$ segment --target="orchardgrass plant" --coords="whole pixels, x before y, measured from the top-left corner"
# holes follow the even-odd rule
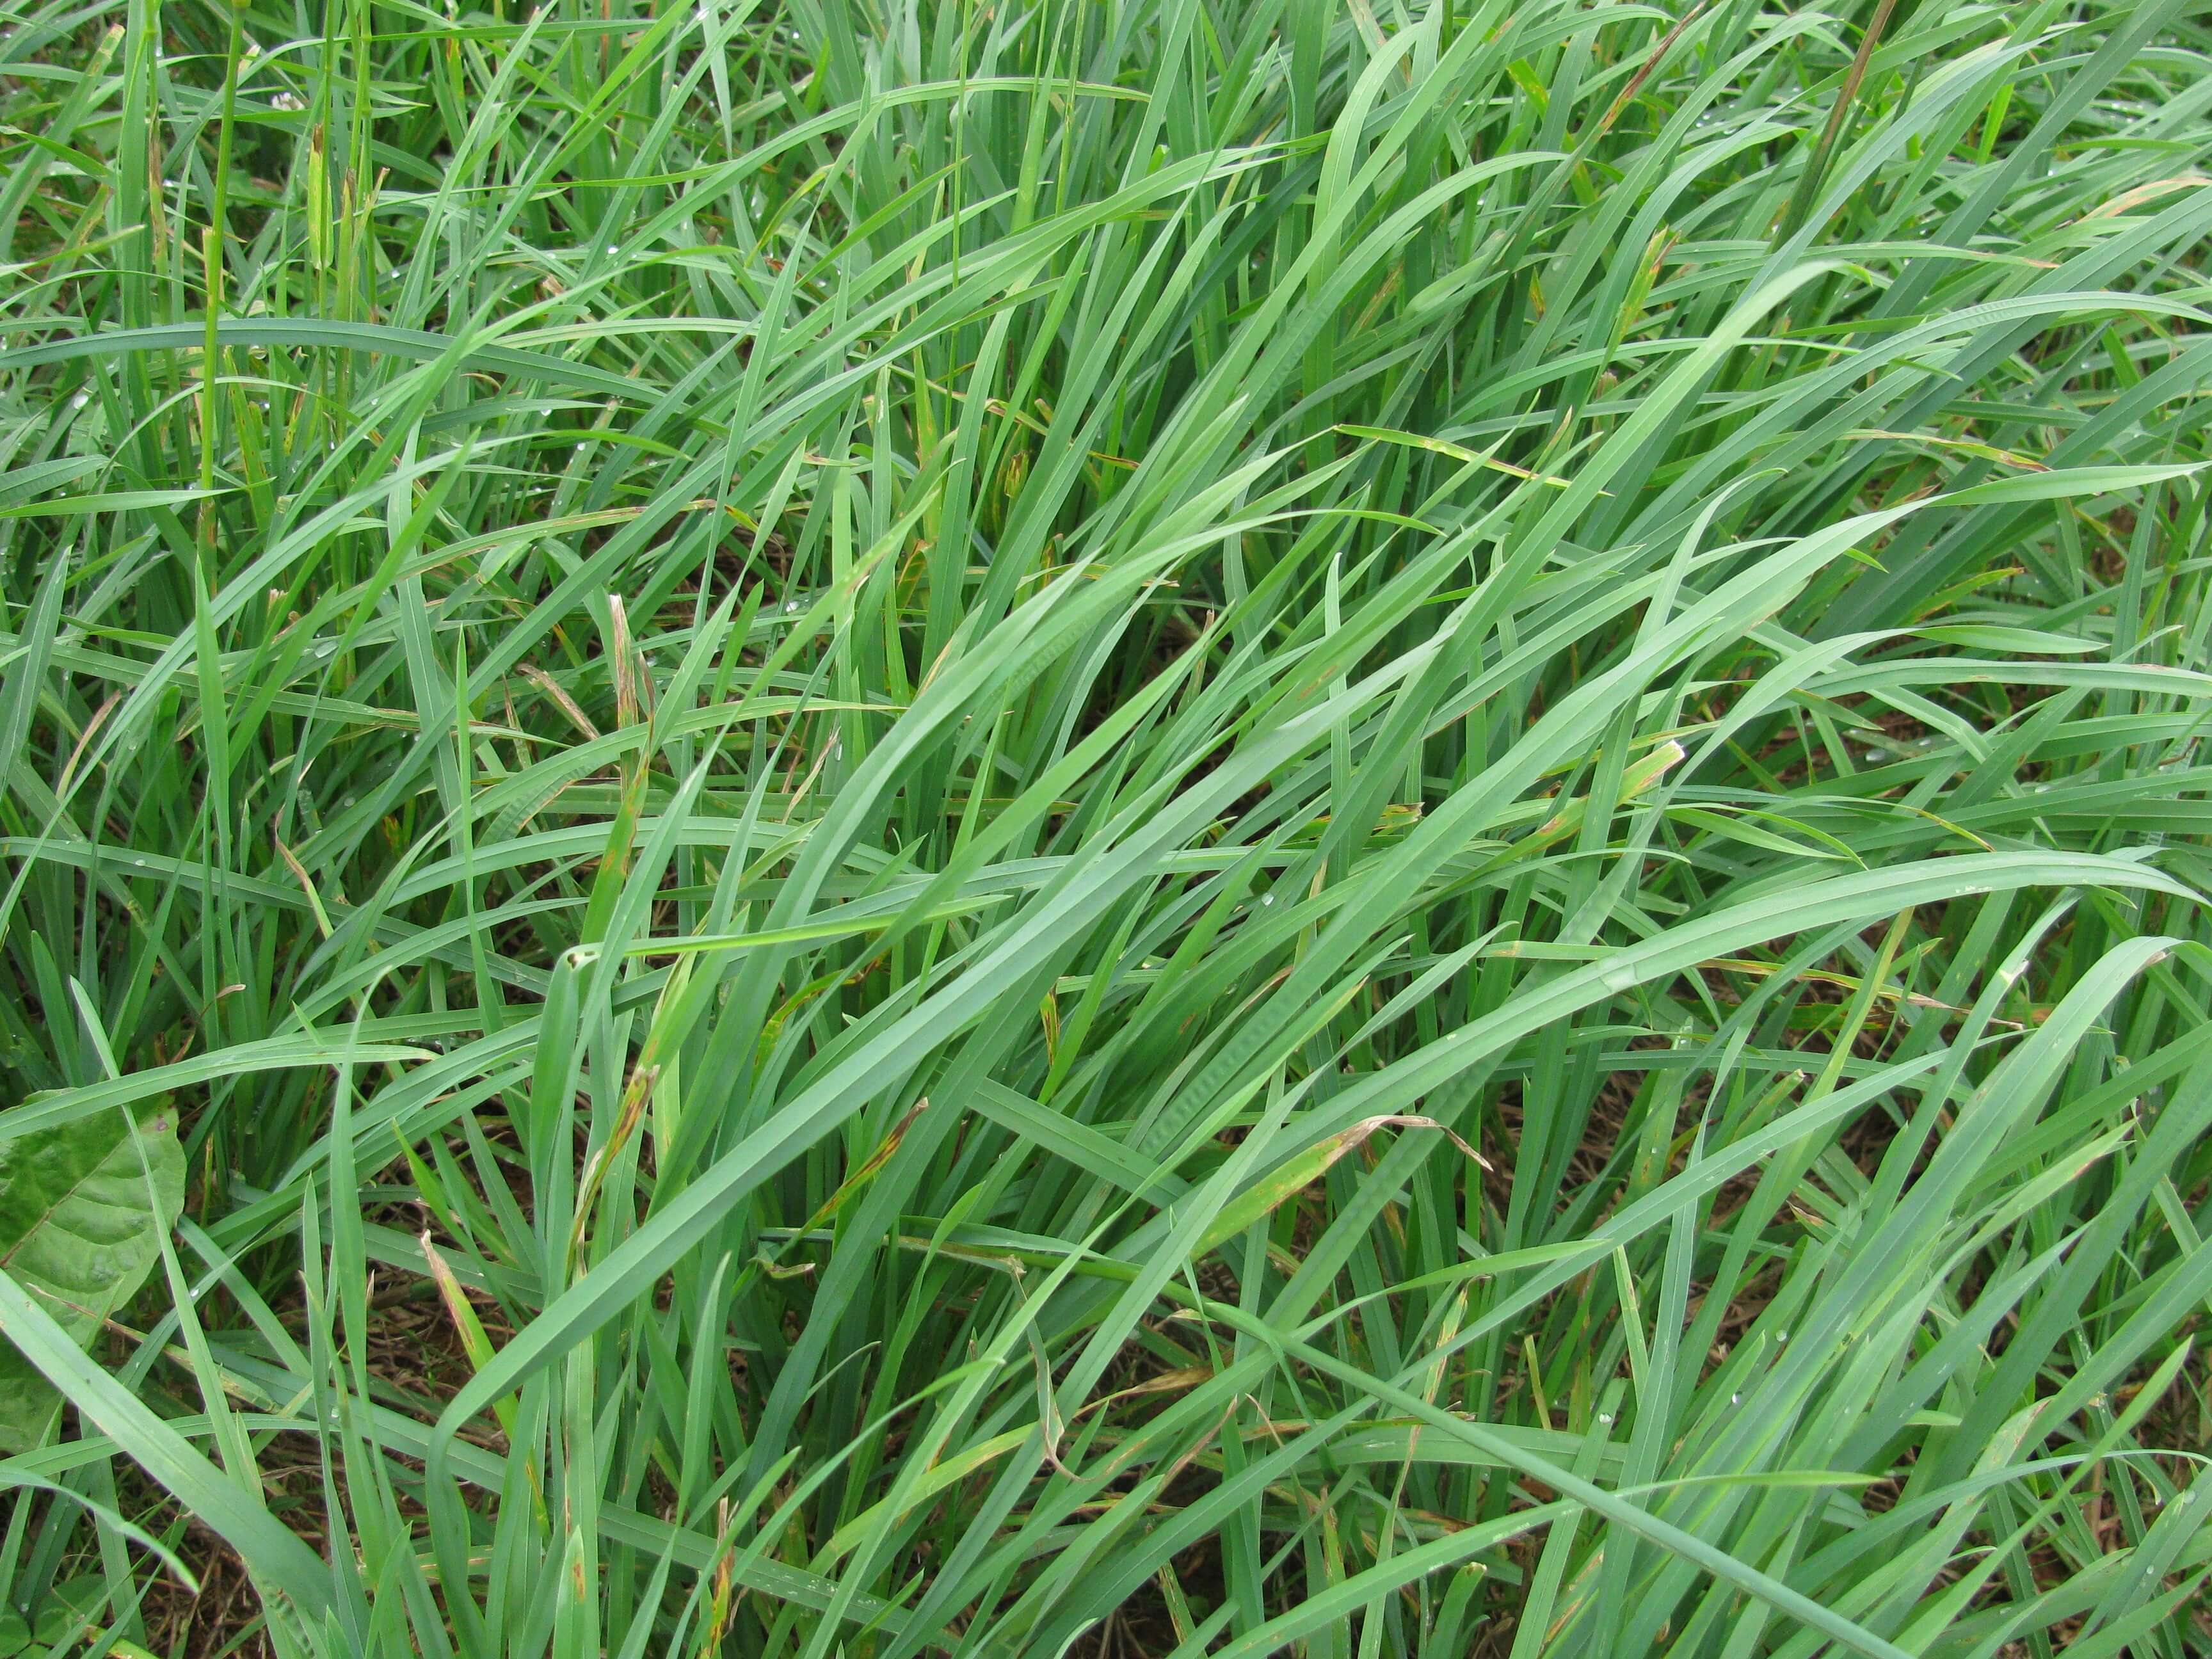
[[[2209,1653],[2212,957],[2212,14],[2177,0],[6,0],[0,109],[0,1654],[484,1659],[1600,1656],[2169,1659]]]

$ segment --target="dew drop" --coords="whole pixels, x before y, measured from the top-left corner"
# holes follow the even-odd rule
[[[1272,893],[1262,896],[1261,902],[1263,906],[1271,906],[1273,901]]]
[[[1625,993],[1634,989],[1639,981],[1633,967],[1625,963],[1606,968],[1600,975],[1601,983],[1607,990],[1618,993]]]
[[[1740,1406],[1741,1400],[1741,1392],[1732,1394],[1730,1403],[1732,1407]]]

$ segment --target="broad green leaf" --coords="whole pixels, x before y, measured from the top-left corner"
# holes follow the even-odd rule
[[[173,1105],[165,1099],[134,1121],[118,1109],[0,1142],[0,1265],[79,1346],[91,1346],[104,1325],[143,1285],[159,1261],[159,1241],[181,1210],[185,1174]],[[61,1396],[17,1346],[0,1347],[0,1449],[20,1453],[37,1446],[51,1430]]]

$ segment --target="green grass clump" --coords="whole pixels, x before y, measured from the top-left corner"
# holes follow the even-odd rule
[[[0,1330],[71,1406],[0,1469],[0,1649],[451,1657],[1584,1655],[2158,1657],[2210,1653],[2212,1401],[2195,1333],[2212,1299],[2212,761],[2210,23],[2185,0],[1074,0],[327,1],[7,0],[0,52],[0,1138],[178,1134],[185,1181],[146,1288],[99,1326],[0,1260]]]

